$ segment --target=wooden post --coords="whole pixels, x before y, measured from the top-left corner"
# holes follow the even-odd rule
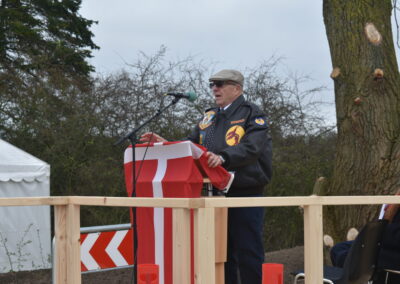
[[[225,275],[224,271],[225,271],[224,267],[227,260],[227,222],[228,208],[215,208],[215,262],[216,284],[225,284]]]
[[[173,250],[173,283],[190,283],[191,267],[191,257],[190,226],[191,225],[190,218],[190,209],[176,208],[172,208],[173,222]]]
[[[69,204],[67,205],[56,205],[54,209],[55,219],[54,217],[55,225],[55,280],[56,284],[81,284],[81,267],[80,263],[81,259],[80,254],[80,205]]]
[[[56,205],[54,208],[54,214],[55,242],[55,267],[52,269],[55,269],[55,280],[56,284],[67,284],[67,247],[66,238],[67,240],[66,233],[66,211],[67,205]]]
[[[306,284],[322,283],[323,279],[323,228],[322,209],[322,205],[305,205],[304,208],[304,245],[305,267],[305,278]]]
[[[199,208],[194,210],[194,255],[195,277],[195,284],[215,284],[215,218],[214,208]]]
[[[81,284],[81,267],[80,260],[81,262],[80,249],[80,206],[73,204],[68,204],[66,209],[67,209],[66,231],[67,235],[67,252],[68,250],[67,259],[67,284]]]

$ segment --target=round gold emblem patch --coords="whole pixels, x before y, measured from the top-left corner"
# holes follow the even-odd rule
[[[228,129],[225,136],[226,143],[230,146],[234,146],[238,144],[245,133],[245,131],[243,127],[239,125],[235,125]]]

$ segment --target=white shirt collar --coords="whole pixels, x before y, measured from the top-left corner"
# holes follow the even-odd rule
[[[228,105],[222,108],[220,108],[220,110],[223,109],[225,111],[229,108],[231,104]]]

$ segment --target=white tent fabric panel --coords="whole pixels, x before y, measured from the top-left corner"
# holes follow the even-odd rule
[[[51,267],[51,261],[50,210],[49,206],[24,206],[20,207],[0,207],[0,272],[43,269]],[[48,182],[0,182],[0,197],[24,197],[47,196],[48,192],[42,183],[46,183],[48,188]]]
[[[30,270],[51,268],[51,241],[50,218],[50,206],[26,206],[4,207],[0,207],[0,272]],[[49,196],[50,192],[50,166],[46,163],[10,144],[0,139],[0,197],[26,197]]]

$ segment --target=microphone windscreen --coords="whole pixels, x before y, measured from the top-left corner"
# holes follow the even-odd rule
[[[194,102],[197,98],[197,97],[196,93],[192,92],[187,92],[188,99],[190,102]]]

